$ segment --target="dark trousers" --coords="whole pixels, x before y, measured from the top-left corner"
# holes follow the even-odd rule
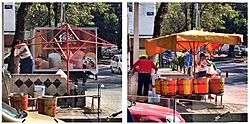
[[[149,85],[151,84],[151,75],[147,73],[139,73],[138,76],[138,87],[137,94],[138,96],[142,96],[142,87],[144,86],[143,96],[148,96]]]
[[[20,59],[20,74],[25,74],[34,72],[33,71],[33,61],[31,57],[28,57],[24,59]]]
[[[201,71],[197,73],[196,74],[196,78],[206,77],[207,73],[207,71]]]

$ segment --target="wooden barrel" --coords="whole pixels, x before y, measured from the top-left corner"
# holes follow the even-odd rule
[[[212,93],[217,94],[224,93],[224,87],[225,79],[223,78],[210,78],[209,83],[209,92]]]
[[[165,80],[161,82],[162,89],[161,92],[162,90],[162,95],[176,95],[176,89],[177,91],[176,85],[177,87],[177,81],[175,80]]]
[[[44,109],[45,98],[41,97],[38,97],[37,102],[38,107],[37,110],[38,108],[38,113],[41,114],[45,114],[45,107]]]
[[[181,80],[177,80],[178,92],[176,92],[180,95],[188,95],[192,94],[193,90],[193,81],[190,79],[179,79]]]
[[[156,79],[155,82],[156,92],[157,94],[161,94],[161,80],[160,79]]]
[[[46,96],[44,97],[45,99],[44,106],[45,114],[50,116],[54,117],[56,113],[56,106],[57,102],[55,97],[51,96]]]
[[[194,79],[193,84],[194,82],[194,93],[197,94],[204,94],[209,92],[209,85],[208,81],[209,83],[209,78],[203,77],[205,78],[202,78]]]
[[[13,95],[10,95],[10,102],[11,106],[17,109],[23,110],[27,111],[28,109],[28,95],[15,94],[11,94]]]

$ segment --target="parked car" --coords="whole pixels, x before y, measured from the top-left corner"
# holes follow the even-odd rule
[[[110,68],[112,73],[115,73],[122,74],[122,54],[116,54],[118,55],[114,55],[111,60]]]
[[[171,63],[174,57],[174,53],[172,51],[168,50],[167,51],[161,54],[162,58],[162,63],[164,68],[164,66],[170,67],[171,65]]]
[[[4,53],[4,68],[7,69],[8,67],[8,63],[10,55],[10,53],[6,53],[5,55]]]
[[[235,45],[234,50],[235,55],[236,55],[240,56],[241,54],[241,50],[239,46],[237,45]]]
[[[247,48],[243,45],[238,46],[240,47],[241,51],[241,56],[247,56],[248,54],[248,48]]]
[[[118,47],[105,47],[107,48],[103,48],[101,52],[102,52],[102,56],[105,57],[111,58],[112,57],[117,54],[121,54],[122,50],[117,48]]]
[[[185,122],[185,121],[178,112],[172,109],[165,107],[157,105],[145,103],[136,102],[134,106],[128,108],[132,116],[134,121],[137,122],[161,122],[174,123],[172,122],[180,123]],[[175,114],[173,118],[173,116],[174,112]],[[175,122],[174,120],[175,117]]]
[[[229,50],[229,46],[230,45],[226,44],[222,46],[221,51],[223,54],[228,54]],[[242,50],[241,49],[239,45],[235,45],[234,48],[234,54],[237,55],[241,55]]]
[[[10,106],[4,102],[2,102],[2,122],[13,122],[17,123],[15,122],[24,123],[22,122],[29,123],[43,122],[52,123],[65,123],[64,121],[48,116],[40,114],[38,114],[36,110],[36,112],[27,112],[22,110],[16,109]]]

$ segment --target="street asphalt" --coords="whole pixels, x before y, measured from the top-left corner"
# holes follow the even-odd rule
[[[101,61],[98,65],[99,71],[97,80],[89,79],[87,80],[86,85],[90,87],[86,90],[86,94],[97,94],[97,86],[99,83],[102,84],[102,88],[100,89],[101,97],[101,109],[106,111],[107,114],[110,115],[113,113],[118,112],[122,110],[122,75],[116,74],[111,73],[110,65],[109,64],[109,60],[104,60],[106,61]],[[117,118],[121,118],[122,117],[122,113],[117,116]],[[91,99],[87,100],[90,101],[91,101]],[[103,115],[106,116],[108,115]],[[101,117],[104,118],[106,117]]]
[[[223,98],[224,98],[223,101],[225,103],[229,103],[242,104],[246,105],[248,104],[247,100],[248,102],[248,74],[247,67],[248,69],[247,62],[247,57],[242,57],[244,58],[238,57],[234,58],[220,57],[215,57],[213,60],[217,66],[222,72],[222,76],[226,77],[226,79],[225,80],[225,92]],[[226,75],[226,71],[228,71],[228,76],[227,78]]]

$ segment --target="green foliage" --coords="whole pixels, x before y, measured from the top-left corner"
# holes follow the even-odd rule
[[[46,4],[33,4],[30,8],[28,12],[28,14],[26,18],[25,26],[26,30],[29,30],[34,28],[35,27],[41,27],[45,26],[48,22],[47,16],[48,18],[49,14],[48,16],[48,10],[46,6]]]
[[[162,35],[170,34],[183,31],[185,24],[185,17],[184,13],[183,4],[179,3],[169,3],[168,6],[168,12],[165,16],[164,18],[163,25],[164,25],[162,29]]]
[[[121,23],[122,15],[121,7],[122,9],[121,3],[107,3],[101,2],[89,3],[85,3],[75,2],[73,3],[64,3],[65,7],[65,22],[80,27],[98,27],[98,36],[117,45],[120,49],[121,47],[121,33],[122,29]],[[25,24],[26,31],[27,30],[31,30],[35,28],[36,27],[43,27],[48,26],[49,22],[49,20],[53,27],[54,25],[54,20],[55,20],[54,16],[55,14],[53,10],[53,3],[50,3],[50,8],[50,14],[46,5],[49,4],[49,3],[35,3],[30,7]],[[60,18],[61,14],[60,10],[57,12],[58,18]],[[61,8],[61,3],[58,3],[59,9]],[[18,2],[15,7],[18,8],[19,4]],[[48,17],[49,15],[50,19]]]
[[[239,33],[244,35],[244,40],[246,44],[247,42],[247,3],[199,3],[200,17],[200,22],[201,28],[207,31],[214,31],[228,33]],[[184,3],[169,3],[168,6],[168,11],[165,15],[163,25],[162,31],[161,35],[165,35],[185,31],[185,10]],[[188,7],[187,9],[188,11],[187,24],[190,31],[191,18],[189,15],[191,11],[191,6],[190,8],[191,3],[186,3]],[[195,10],[194,13],[195,15]]]

